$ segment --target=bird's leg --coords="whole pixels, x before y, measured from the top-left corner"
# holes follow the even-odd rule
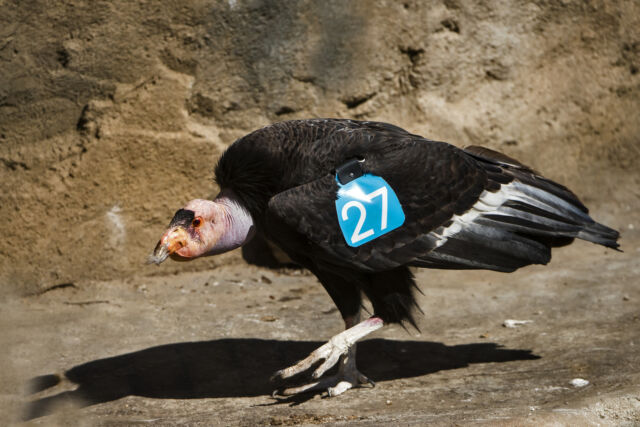
[[[336,396],[353,387],[365,383],[374,383],[356,369],[356,342],[365,336],[383,326],[383,321],[378,317],[372,317],[362,322],[357,323],[359,319],[359,314],[353,317],[345,319],[346,330],[334,336],[325,344],[314,351],[306,358],[302,360],[295,365],[276,372],[273,377],[283,379],[291,377],[308,369],[320,360],[325,360],[312,374],[314,380],[319,378],[339,361],[339,372],[335,375],[312,383],[297,387],[286,389],[278,393],[285,396],[322,389],[327,389],[330,396]]]
[[[356,363],[356,359],[357,343],[354,343],[347,352],[340,357],[339,363],[339,371],[333,378],[339,381],[335,386],[331,386],[327,389],[329,396],[336,396],[353,387],[368,383],[375,387],[375,383],[357,370]],[[345,318],[345,329],[349,329],[359,323],[360,319],[360,315],[359,312],[356,316]]]

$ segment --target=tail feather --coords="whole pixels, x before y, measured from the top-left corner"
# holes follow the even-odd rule
[[[619,232],[596,222],[594,222],[587,226],[577,234],[578,238],[602,245],[614,249],[618,250],[619,246],[617,242],[619,236]]]

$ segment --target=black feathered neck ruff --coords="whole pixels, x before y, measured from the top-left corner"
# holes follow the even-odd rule
[[[240,201],[249,211],[255,220],[262,215],[270,198],[278,192],[279,182],[278,178],[281,174],[281,164],[269,149],[268,144],[261,144],[256,135],[250,134],[231,145],[221,156],[215,169],[215,179],[221,190],[228,189],[232,190]]]

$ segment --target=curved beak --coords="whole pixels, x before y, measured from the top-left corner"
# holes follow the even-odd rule
[[[188,237],[188,232],[181,226],[170,228],[162,237],[156,246],[152,254],[148,258],[147,263],[152,263],[159,264],[166,260],[168,257],[187,245]]]

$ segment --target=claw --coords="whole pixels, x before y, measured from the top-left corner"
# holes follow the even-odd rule
[[[371,385],[372,388],[375,388],[376,384],[375,382],[364,375],[360,373],[359,372],[358,379],[358,380],[361,385],[363,384],[367,384]]]
[[[270,378],[270,382],[275,382],[275,381],[283,379],[283,370],[277,370]]]

